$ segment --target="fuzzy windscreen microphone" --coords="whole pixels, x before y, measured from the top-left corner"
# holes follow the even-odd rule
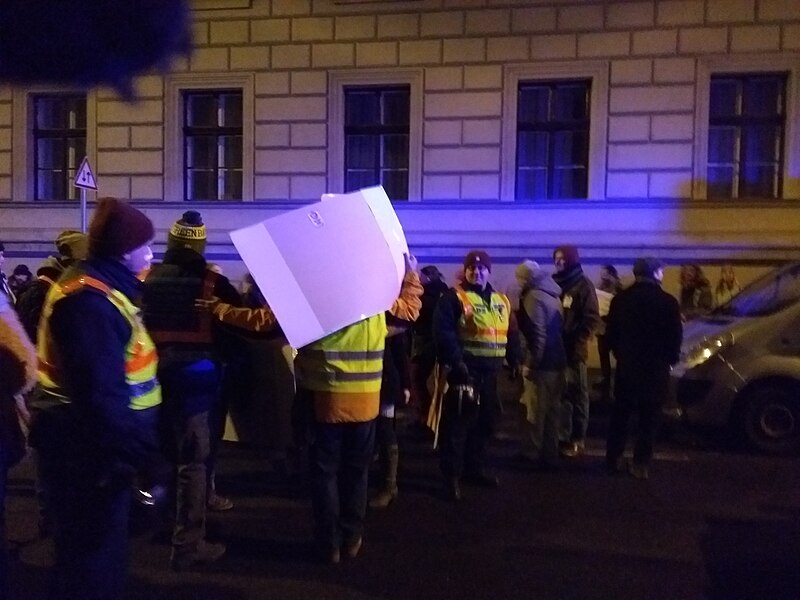
[[[113,86],[125,99],[134,99],[133,77],[153,69],[165,70],[175,56],[188,54],[191,48],[191,34],[189,0],[0,0],[0,83],[21,84],[65,84],[89,88],[100,85]]]

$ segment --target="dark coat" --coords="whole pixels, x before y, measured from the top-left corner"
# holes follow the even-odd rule
[[[529,358],[527,366],[533,371],[556,371],[564,369],[567,363],[562,334],[562,317],[560,299],[560,289],[550,275],[541,270],[532,273],[532,279],[522,289],[518,314],[518,320],[520,331],[524,337],[528,348]]]
[[[637,278],[635,283],[615,296],[611,303],[606,338],[610,348],[614,354],[618,365],[618,371],[631,373],[638,372],[645,373],[649,372],[668,373],[670,366],[678,362],[682,338],[682,325],[679,304],[675,298],[662,290],[657,281],[646,278]]]
[[[583,274],[581,264],[577,263],[563,271],[553,274],[553,278],[562,290],[561,299],[563,310],[563,338],[568,362],[572,364],[579,363],[585,363],[588,359],[588,344],[600,324],[598,303],[593,283]]]

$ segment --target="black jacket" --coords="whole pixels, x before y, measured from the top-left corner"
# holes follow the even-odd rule
[[[669,366],[678,362],[682,337],[682,325],[679,304],[675,298],[662,290],[657,281],[646,278],[638,278],[635,283],[615,296],[611,302],[606,335],[606,339],[617,360],[619,369],[626,370],[630,369],[643,371],[652,369],[669,370]]]
[[[573,363],[584,362],[588,361],[588,344],[600,324],[599,309],[594,285],[584,274],[580,264],[576,264],[566,270],[553,274],[553,278],[562,290],[561,299],[563,310],[563,339],[568,362]]]

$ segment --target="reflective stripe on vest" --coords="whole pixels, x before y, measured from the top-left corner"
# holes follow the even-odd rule
[[[193,330],[160,330],[151,328],[149,332],[153,340],[157,344],[177,343],[198,344],[210,344],[212,341],[212,326],[213,316],[208,311],[200,311],[197,316],[198,322],[197,328]],[[207,269],[202,284],[201,299],[208,300],[213,297],[216,282],[217,278],[217,274],[209,269]]]
[[[382,313],[346,327],[300,350],[296,361],[298,379],[304,388],[314,391],[352,393],[379,392],[381,386],[385,340],[387,332],[384,313]]]
[[[51,286],[46,299],[40,322],[37,348],[39,381],[45,391],[66,403],[70,401],[63,389],[60,362],[56,348],[49,330],[49,320],[56,303],[69,295],[83,291],[88,287],[101,292],[120,312],[131,327],[131,335],[125,349],[125,361],[126,381],[129,392],[129,408],[136,410],[151,408],[161,403],[161,390],[156,376],[157,364],[157,355],[155,347],[142,322],[138,310],[125,295],[101,281],[87,275],[78,275],[73,279]]]
[[[496,292],[492,292],[488,306],[479,294],[459,288],[454,288],[463,308],[463,313],[458,324],[458,333],[465,353],[478,357],[501,358],[505,356],[510,313],[510,302],[506,296]]]

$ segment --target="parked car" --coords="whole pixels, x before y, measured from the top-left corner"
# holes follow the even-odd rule
[[[753,449],[772,454],[788,454],[800,451],[800,262],[783,266],[765,275],[748,286],[726,304],[715,309],[710,315],[685,323],[681,360],[673,370],[678,408],[675,412],[690,423],[732,427]]]

